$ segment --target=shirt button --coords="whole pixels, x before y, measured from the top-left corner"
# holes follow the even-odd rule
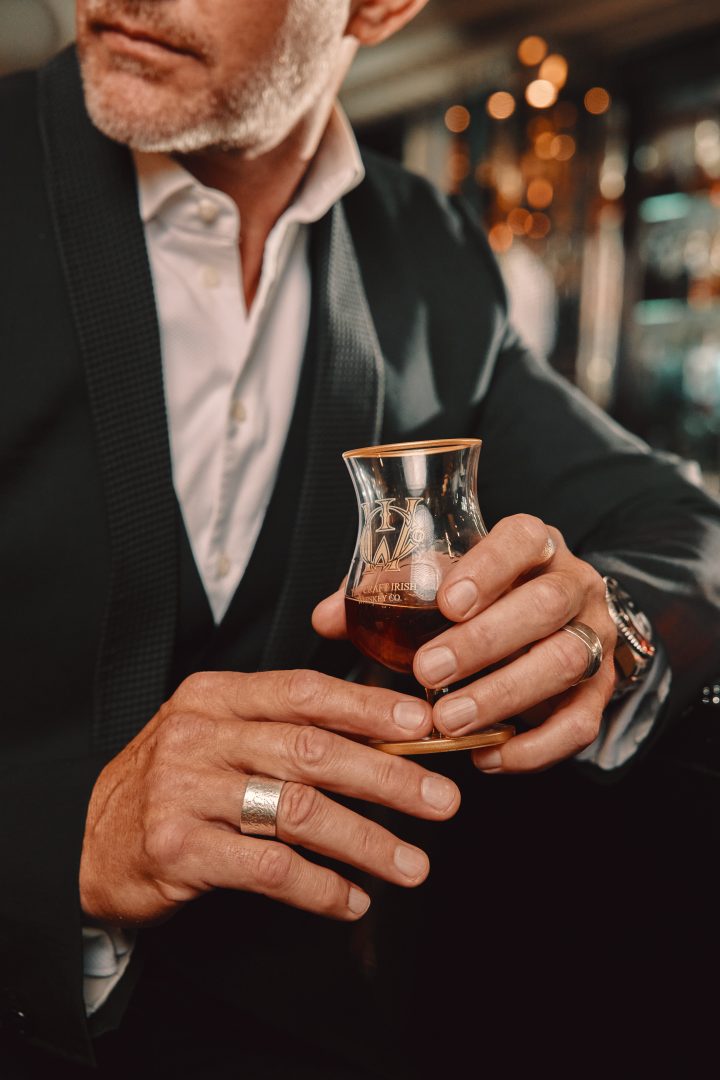
[[[220,283],[221,278],[219,272],[214,266],[205,266],[202,271],[202,280],[204,285],[209,288],[216,288]]]
[[[224,553],[218,557],[216,564],[216,577],[221,578],[226,577],[231,568],[231,559]]]
[[[197,213],[202,222],[209,225],[215,222],[219,214],[219,207],[210,199],[202,198],[197,205]]]
[[[240,423],[246,420],[247,416],[247,411],[242,401],[237,400],[233,402],[231,410],[231,416],[234,421]]]

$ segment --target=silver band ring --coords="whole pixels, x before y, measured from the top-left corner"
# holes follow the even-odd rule
[[[284,781],[268,777],[255,775],[248,778],[240,813],[240,832],[245,835],[268,836],[276,837],[277,812]]]
[[[568,623],[562,629],[580,640],[586,647],[588,654],[587,666],[583,674],[577,679],[573,685],[581,683],[593,677],[600,668],[603,657],[603,649],[601,640],[595,631],[584,623],[573,620]]]

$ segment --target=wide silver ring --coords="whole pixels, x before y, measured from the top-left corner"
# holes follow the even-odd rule
[[[562,628],[581,641],[586,647],[588,654],[587,666],[583,674],[577,679],[573,685],[581,683],[593,677],[600,668],[603,657],[603,649],[601,640],[595,631],[584,623],[572,620]]]
[[[240,813],[240,832],[245,835],[266,836],[275,836],[277,828],[277,812],[284,781],[268,777],[255,775],[248,778]]]

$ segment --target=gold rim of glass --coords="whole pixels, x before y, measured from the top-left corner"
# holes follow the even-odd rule
[[[388,444],[367,447],[346,451],[342,455],[343,459],[363,457],[379,457],[406,456],[414,454],[430,454],[450,450],[456,450],[482,446],[482,440],[477,438],[465,438],[463,439],[444,439]]]

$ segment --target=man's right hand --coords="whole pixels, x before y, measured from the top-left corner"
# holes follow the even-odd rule
[[[113,924],[142,925],[161,920],[198,895],[217,887],[252,891],[333,918],[351,920],[361,917],[370,902],[366,893],[335,872],[305,859],[289,845],[296,844],[400,885],[413,886],[424,881],[430,865],[423,851],[405,844],[383,827],[328,798],[321,789],[377,803],[423,818],[441,821],[454,815],[461,799],[455,783],[410,761],[375,750],[357,738],[396,740],[421,737],[431,731],[431,707],[422,701],[387,690],[348,683],[308,670],[249,674],[207,673],[190,676],[140,733],[102,770],[89,805],[80,871],[81,903],[86,916]],[[285,781],[277,813],[277,839],[263,839],[239,834],[240,814],[247,777],[258,774]]]

